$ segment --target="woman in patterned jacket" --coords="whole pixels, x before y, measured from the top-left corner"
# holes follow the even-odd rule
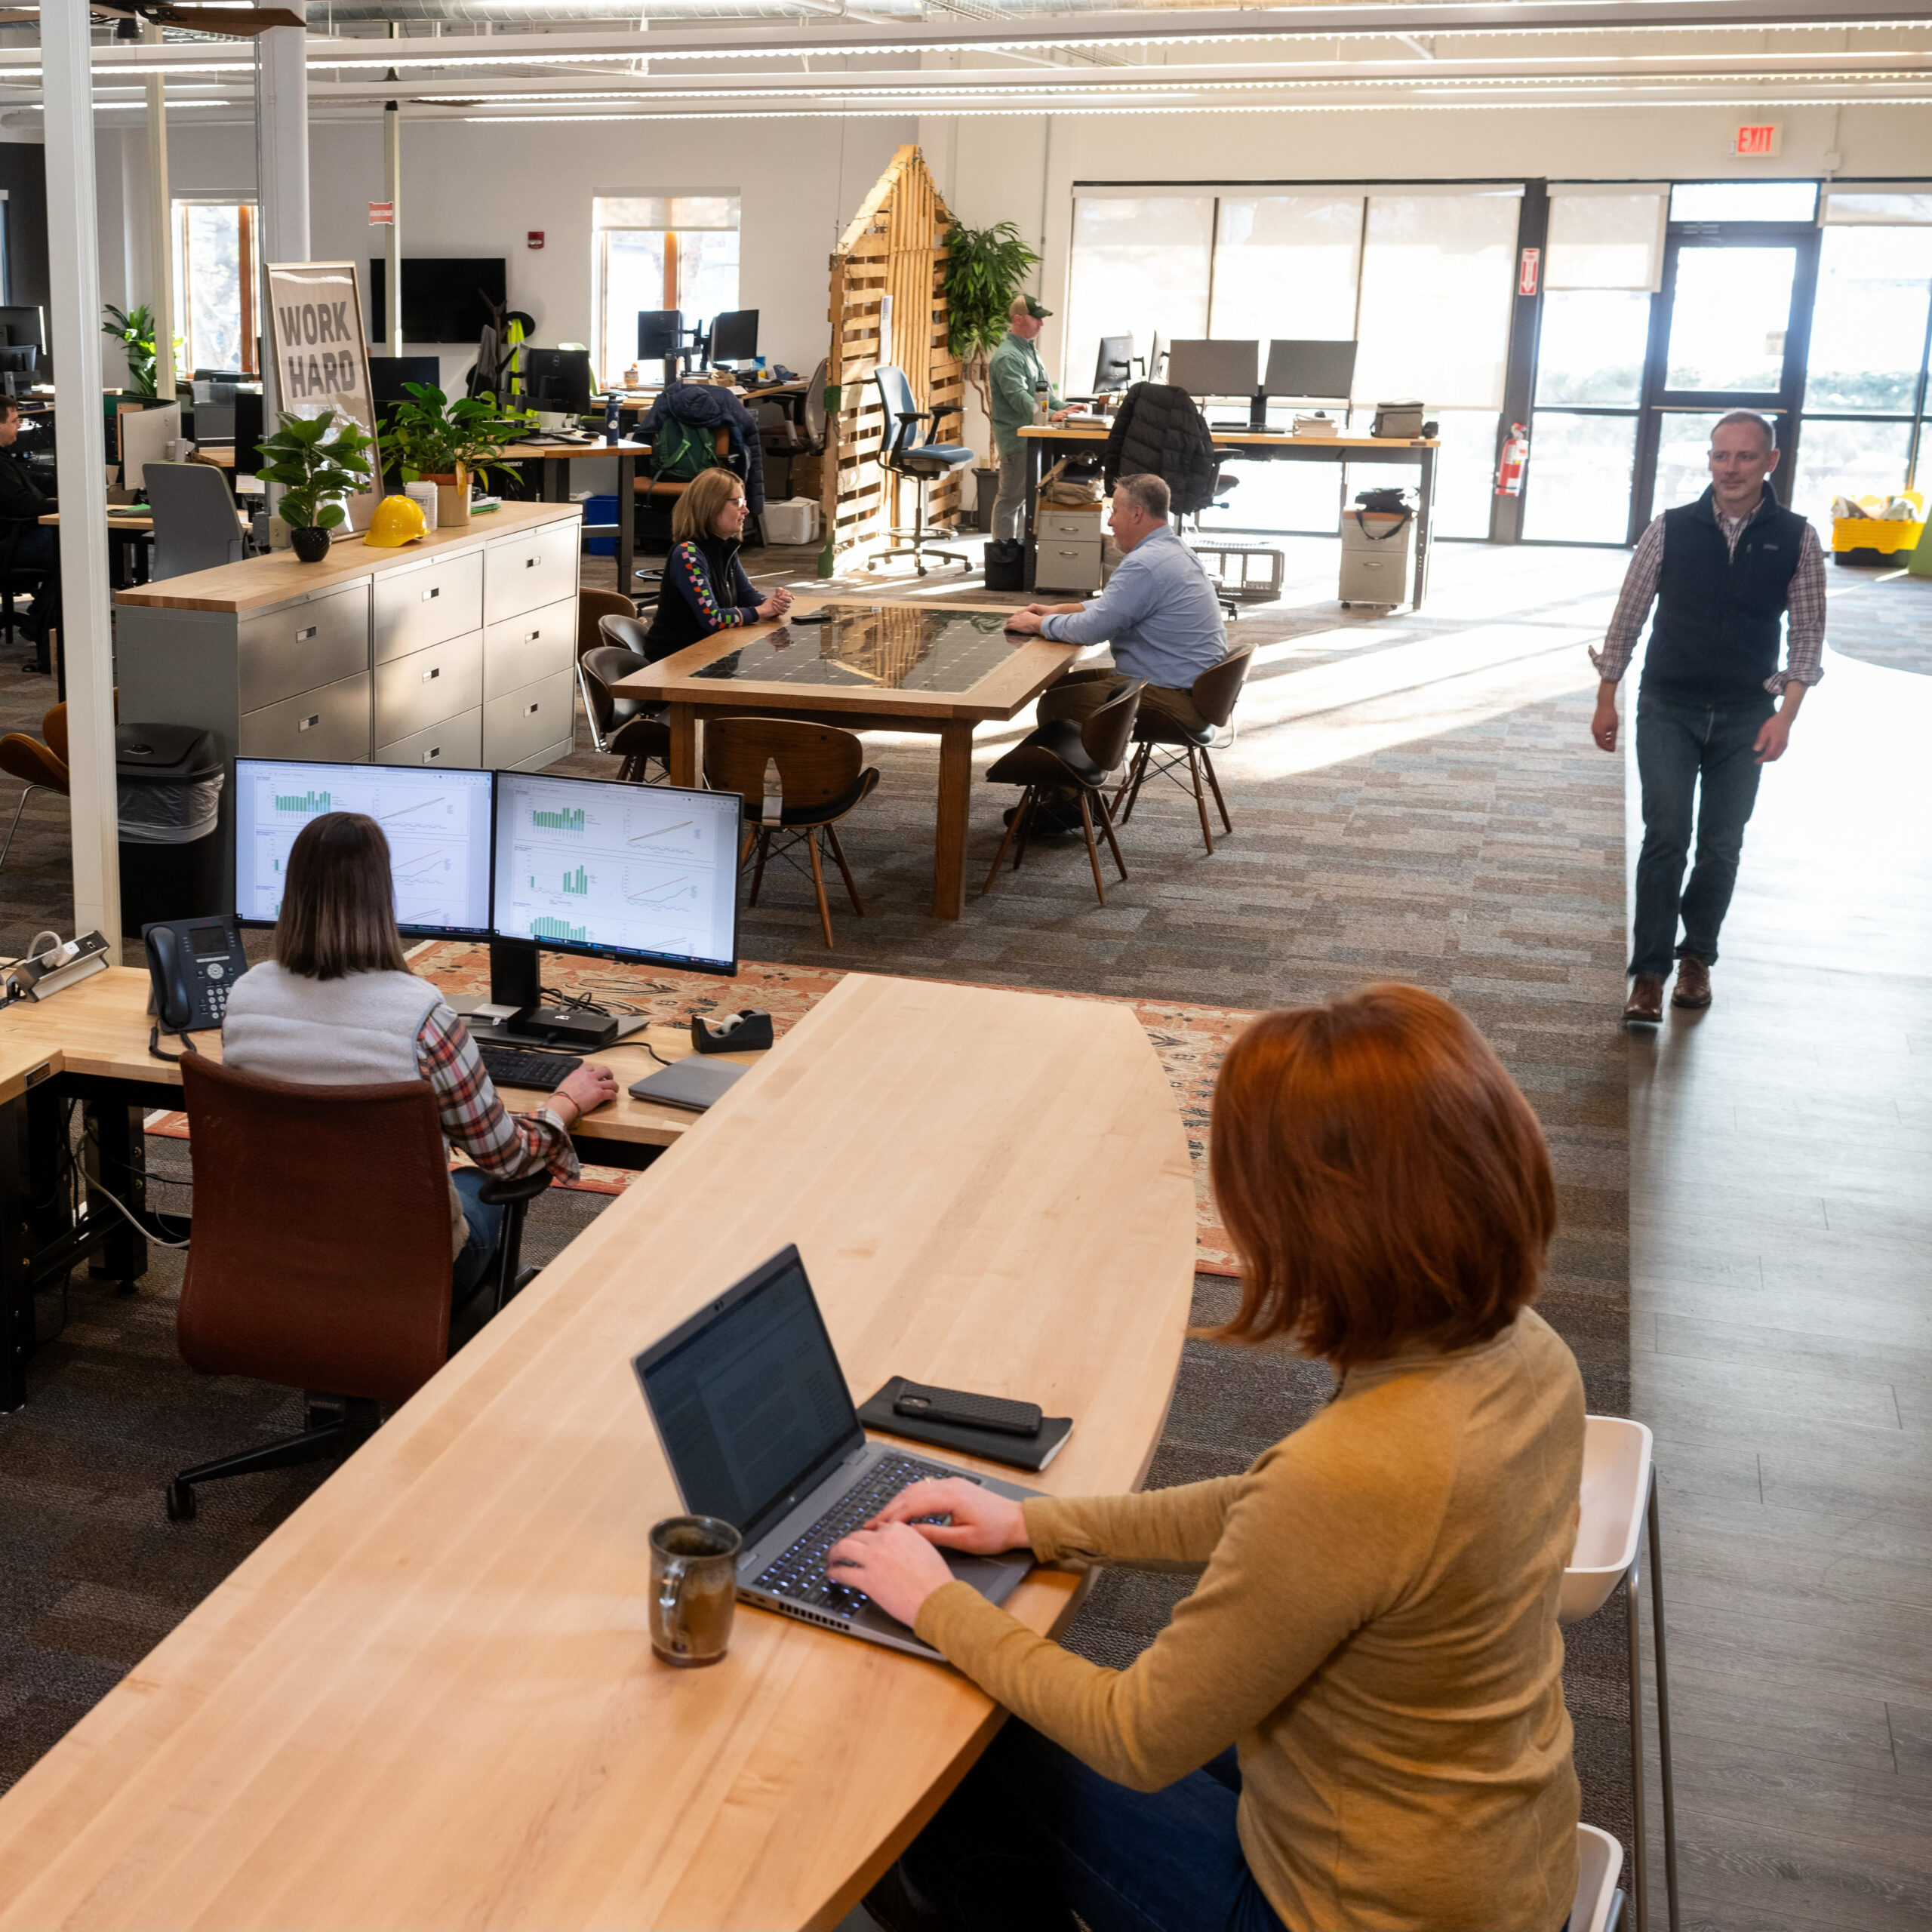
[[[715,467],[700,473],[678,497],[672,515],[673,549],[666,561],[663,589],[645,645],[645,655],[653,663],[723,630],[783,617],[792,602],[791,593],[780,588],[761,600],[739,559],[740,541],[749,512],[743,485],[734,472]]]

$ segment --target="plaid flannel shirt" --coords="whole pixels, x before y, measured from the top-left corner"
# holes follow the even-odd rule
[[[1823,679],[1822,652],[1826,626],[1826,592],[1822,549],[1814,528],[1807,523],[1788,595],[1786,667],[1764,680],[1764,689],[1780,696],[1788,682],[1813,686]],[[1663,552],[1665,519],[1660,515],[1646,528],[1637,546],[1601,650],[1589,653],[1601,680],[1616,684],[1626,671],[1657,591]],[[1733,518],[1718,514],[1731,555],[1750,515]]]
[[[418,1070],[436,1093],[441,1130],[446,1138],[494,1179],[512,1180],[546,1167],[559,1179],[575,1180],[580,1167],[563,1118],[548,1105],[526,1115],[512,1116],[506,1111],[464,1023],[447,1004],[439,1000],[422,1024],[416,1041]]]

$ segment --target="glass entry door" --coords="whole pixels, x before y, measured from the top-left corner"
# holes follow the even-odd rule
[[[1757,223],[1673,223],[1666,245],[1662,297],[1653,307],[1632,514],[1632,538],[1654,514],[1696,499],[1709,484],[1706,454],[1710,430],[1718,418],[1736,409],[1753,409],[1774,419],[1783,455],[1772,486],[1780,500],[1789,500],[1817,263],[1819,232],[1812,225]]]

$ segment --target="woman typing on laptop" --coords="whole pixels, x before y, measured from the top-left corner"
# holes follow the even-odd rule
[[[1331,1403],[1239,1475],[1119,1497],[1001,1499],[959,1480],[916,1484],[829,1554],[830,1574],[905,1621],[1014,1715],[867,1906],[895,1929],[1065,1927],[1257,1932],[1338,1926],[1561,1927],[1575,1895],[1579,1797],[1561,1685],[1557,1598],[1577,1527],[1584,1423],[1582,1383],[1570,1350],[1532,1310],[1555,1218],[1552,1172],[1535,1117],[1486,1042],[1453,1008],[1419,989],[1388,985],[1256,1020],[1229,1051],[1216,1091],[1211,1165],[1218,1202],[1242,1262],[1242,1302],[1224,1340],[1287,1340],[1331,1364],[1337,1380]],[[1124,1671],[1097,1667],[1038,1635],[949,1575],[934,1545],[980,1552],[1029,1547],[1044,1561],[1202,1567],[1200,1582],[1153,1644]]]

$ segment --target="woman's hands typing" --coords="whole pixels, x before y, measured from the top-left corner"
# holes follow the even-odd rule
[[[928,1596],[952,1580],[941,1548],[986,1555],[1028,1546],[1022,1505],[963,1478],[949,1478],[918,1482],[902,1492],[863,1527],[833,1546],[826,1558],[829,1580],[863,1592],[887,1613],[910,1627]],[[918,1520],[937,1515],[950,1518],[940,1522]]]

